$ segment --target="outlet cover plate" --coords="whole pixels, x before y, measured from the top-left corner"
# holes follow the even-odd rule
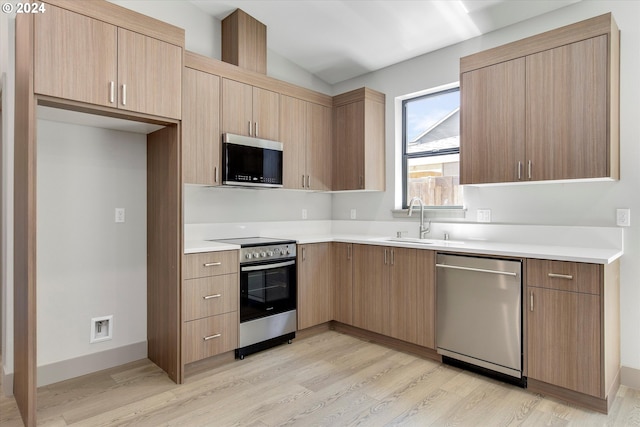
[[[630,209],[626,208],[624,209],[617,209],[616,212],[616,222],[617,226],[621,226],[628,227],[630,226]]]
[[[491,210],[489,209],[478,209],[477,212],[477,222],[488,223],[492,222],[491,221]]]
[[[113,315],[108,316],[97,317],[91,319],[90,343],[95,343],[113,339]]]

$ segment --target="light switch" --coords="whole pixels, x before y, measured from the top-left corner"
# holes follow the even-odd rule
[[[115,208],[115,222],[118,223],[124,223],[125,221],[125,208]]]
[[[491,210],[489,209],[478,209],[477,212],[477,222],[480,222],[487,223],[491,222]]]

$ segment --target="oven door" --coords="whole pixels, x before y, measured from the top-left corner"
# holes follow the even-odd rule
[[[266,263],[241,265],[240,280],[240,321],[243,322],[287,311],[296,309],[296,261],[295,259]]]

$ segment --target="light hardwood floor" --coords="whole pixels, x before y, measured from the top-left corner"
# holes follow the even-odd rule
[[[249,426],[257,427],[292,425],[355,426],[508,426],[517,425],[540,426],[640,426],[640,391],[622,386],[608,416],[566,405],[561,402],[455,368],[400,352],[333,331],[329,331],[303,339],[296,339],[292,345],[284,345],[188,378],[183,386],[174,384],[164,372],[147,360],[140,361],[38,389],[38,425],[51,426],[107,426],[116,425],[149,426]],[[15,399],[0,395],[0,426],[21,426]]]

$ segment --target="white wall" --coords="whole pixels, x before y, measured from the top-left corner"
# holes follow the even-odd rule
[[[38,120],[37,183],[37,278],[37,362],[40,366],[141,342],[146,342],[146,204],[146,135]],[[113,340],[90,344],[90,318],[113,315]],[[125,223],[114,223],[115,207],[126,208]]]
[[[465,204],[468,209],[467,221],[473,221],[478,208],[492,209],[492,220],[502,223],[615,226],[615,209],[624,207],[632,209],[632,227],[625,230],[625,254],[621,262],[621,349],[623,366],[640,369],[640,282],[640,265],[636,261],[640,256],[640,196],[637,190],[640,179],[640,170],[637,166],[640,159],[640,103],[640,87],[637,83],[640,67],[640,1],[583,1],[567,7],[495,32],[440,50],[334,86],[334,94],[364,86],[386,93],[386,152],[387,164],[386,177],[387,191],[382,193],[336,194],[333,198],[333,219],[348,219],[349,209],[358,206],[358,218],[373,220],[391,220],[399,182],[396,178],[400,163],[399,116],[396,98],[419,91],[457,81],[459,77],[459,57],[612,11],[621,31],[621,98],[620,102],[621,158],[621,180],[617,182],[550,184],[528,184],[511,186],[465,187]]]

